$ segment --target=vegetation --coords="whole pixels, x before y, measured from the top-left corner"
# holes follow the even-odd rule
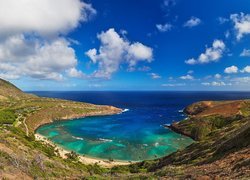
[[[101,106],[84,103],[55,99],[41,98],[24,93],[13,85],[3,80],[0,80],[0,178],[5,179],[119,179],[158,179],[159,177],[177,179],[208,179],[208,177],[214,178],[249,179],[250,163],[250,101],[210,102],[199,102],[188,107],[185,111],[189,116],[189,118],[178,123],[174,123],[172,128],[181,133],[189,136],[197,141],[193,144],[166,157],[149,161],[145,161],[127,166],[117,166],[110,169],[104,168],[96,164],[90,165],[85,165],[78,161],[78,155],[73,152],[67,154],[68,159],[63,159],[59,157],[53,146],[36,141],[34,137],[34,132],[36,128],[43,124],[51,122],[51,120],[59,120],[88,115],[93,115],[112,114],[121,110],[107,106]]]
[[[0,123],[1,125],[6,124],[13,124],[17,117],[15,113],[13,112],[15,111],[9,110],[0,110]]]

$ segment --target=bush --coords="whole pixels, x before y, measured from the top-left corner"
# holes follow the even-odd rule
[[[225,126],[226,124],[226,120],[222,118],[216,117],[218,118],[214,118],[212,121],[212,128],[215,129],[221,128]]]
[[[72,151],[70,153],[64,154],[68,157],[67,158],[73,161],[78,161],[79,159],[79,158],[76,152]]]
[[[211,132],[210,127],[204,124],[205,125],[196,126],[198,127],[193,127],[191,132],[192,138],[193,136],[195,140],[202,140]]]
[[[0,125],[5,124],[13,124],[17,117],[14,112],[15,111],[9,110],[0,110]]]

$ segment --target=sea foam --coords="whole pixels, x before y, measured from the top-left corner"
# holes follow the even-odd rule
[[[121,112],[125,112],[129,111],[129,109],[125,109]]]
[[[112,140],[110,139],[99,138],[100,141],[107,142],[112,142]]]
[[[71,137],[78,140],[84,140],[84,138],[73,136]]]

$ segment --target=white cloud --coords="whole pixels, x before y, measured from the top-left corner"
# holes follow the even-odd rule
[[[187,84],[183,83],[177,83],[173,84],[167,83],[169,84],[163,84],[160,86],[165,87],[173,87],[184,86]]]
[[[214,82],[205,82],[201,83],[202,85],[207,86],[218,86],[216,87],[223,86],[229,86],[233,85],[230,83],[226,83],[222,81],[218,82],[216,81],[212,81]]]
[[[189,27],[189,28],[197,26],[201,23],[201,20],[199,18],[195,17],[191,17],[187,22],[185,22],[183,26],[185,27]]]
[[[44,36],[52,36],[60,34],[64,34],[77,27],[79,22],[88,20],[90,16],[96,13],[95,9],[92,8],[91,4],[87,4],[79,0],[35,0],[37,1],[29,0],[10,0],[6,1],[4,0],[0,0],[0,19],[1,25],[0,32],[0,36],[13,35],[11,34],[33,33],[37,33]]]
[[[213,76],[217,79],[220,79],[221,77],[221,75],[220,74],[216,74]]]
[[[240,71],[243,73],[250,73],[250,66],[247,66],[245,67]]]
[[[149,73],[149,75],[150,75],[152,79],[160,79],[162,77],[158,74],[154,73]]]
[[[229,21],[229,19],[222,17],[220,17],[216,20],[218,20],[220,24],[223,24]]]
[[[136,65],[138,61],[142,61],[147,60],[149,62],[153,61],[152,60],[152,48],[146,46],[141,43],[137,42],[132,44],[131,43],[128,47],[127,52],[127,58],[129,62],[129,65],[133,67],[134,66]]]
[[[165,24],[157,24],[156,27],[160,32],[166,32],[171,30],[173,26],[171,24],[167,23]]]
[[[147,66],[144,66],[140,67],[136,70],[146,72],[151,70],[151,68]]]
[[[153,49],[144,45],[140,42],[130,43],[127,39],[123,38],[112,28],[104,32],[103,32],[97,36],[101,43],[99,50],[95,49],[91,49],[85,53],[92,61],[94,63],[98,64],[98,69],[94,72],[92,76],[98,78],[105,78],[109,79],[113,73],[114,73],[118,70],[120,65],[124,64],[128,64],[129,68],[133,68],[139,61],[150,62],[153,60]]]
[[[1,24],[0,33],[0,76],[9,79],[16,79],[24,77],[29,77],[39,79],[61,80],[65,79],[65,76],[75,77],[79,77],[84,74],[76,68],[78,61],[77,61],[74,49],[71,47],[71,43],[79,43],[76,41],[65,37],[66,33],[76,28],[80,22],[86,22],[92,15],[96,14],[96,10],[92,8],[91,4],[87,4],[79,0],[38,0],[34,1],[30,0],[7,0],[9,1],[0,0],[0,20]]]
[[[96,63],[97,59],[96,58],[97,54],[97,50],[95,48],[93,49],[88,50],[85,54],[94,62],[92,63]]]
[[[180,79],[185,80],[193,80],[194,78],[194,77],[188,74],[189,75],[181,76]]]
[[[224,72],[228,74],[238,73],[238,67],[237,67],[233,65],[234,66],[232,66],[225,68]]]
[[[206,63],[215,62],[219,60],[222,56],[225,49],[225,45],[223,41],[221,40],[214,40],[212,47],[206,48],[205,52],[200,54],[200,55],[197,60],[193,58],[186,60],[185,63],[188,64],[192,65],[197,64],[202,64]]]
[[[186,60],[185,63],[191,65],[197,64],[197,61],[193,58]]]
[[[250,77],[239,77],[231,79],[231,81],[238,85],[249,85],[250,83]]]
[[[67,70],[66,71],[69,77],[80,78],[86,77],[83,72],[80,71],[75,68],[69,68],[71,69]]]
[[[28,76],[33,78],[44,79],[62,80],[64,74],[67,69],[74,68],[77,64],[77,60],[75,56],[75,51],[69,46],[69,42],[62,38],[55,39],[51,42],[40,42],[40,40],[33,40],[31,41],[27,39],[22,35],[18,35],[16,36],[12,36],[8,38],[0,44],[0,55],[0,72],[11,78],[11,79],[18,78],[22,76]]]
[[[243,49],[242,53],[239,55],[242,57],[250,57],[250,49]]]
[[[250,14],[246,14],[246,15],[243,13],[239,13],[241,14],[232,14],[230,17],[230,18],[234,24],[234,28],[237,34],[236,36],[237,40],[239,40],[245,35],[250,34]]]

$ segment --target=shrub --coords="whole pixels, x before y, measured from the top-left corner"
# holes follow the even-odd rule
[[[192,128],[191,134],[193,138],[194,137],[195,140],[203,140],[211,131],[209,126],[205,124],[198,126]]]
[[[64,154],[68,157],[67,158],[73,161],[78,161],[79,159],[79,158],[76,152],[72,151],[70,153]]]
[[[15,115],[14,111],[10,110],[0,110],[0,125],[5,124],[13,124],[16,119],[16,115]]]

